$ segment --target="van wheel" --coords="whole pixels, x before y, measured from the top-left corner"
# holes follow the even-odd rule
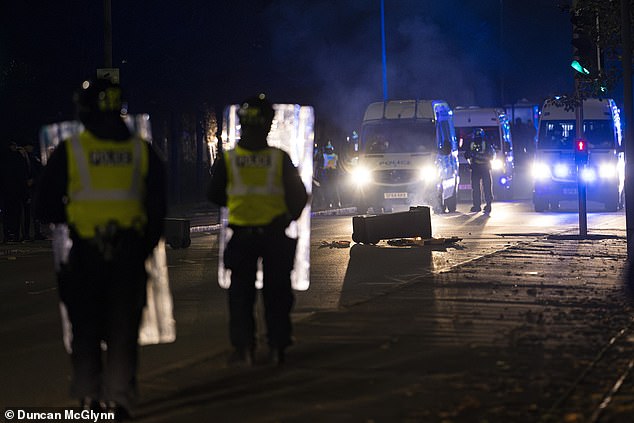
[[[357,214],[361,214],[364,215],[368,213],[368,210],[371,205],[368,199],[363,196],[359,196],[356,200]]]
[[[549,206],[549,202],[545,199],[540,197],[537,197],[533,199],[534,205],[534,210],[537,212],[543,212],[547,210]]]
[[[500,200],[505,201],[509,201],[513,199],[513,195],[512,188],[510,187],[499,187],[497,191],[497,195],[496,195]]]
[[[608,212],[615,212],[619,209],[620,201],[620,196],[617,192],[614,196],[604,203],[605,210]]]
[[[364,203],[358,203],[356,206],[357,210],[357,214],[363,214],[361,215],[367,214],[368,208],[368,206]]]

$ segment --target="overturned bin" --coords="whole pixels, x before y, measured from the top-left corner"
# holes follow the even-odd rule
[[[426,206],[411,207],[409,211],[378,215],[362,215],[353,217],[353,229],[352,240],[358,243],[369,244],[375,244],[384,239],[405,238],[412,237],[431,238],[431,218],[430,207]]]

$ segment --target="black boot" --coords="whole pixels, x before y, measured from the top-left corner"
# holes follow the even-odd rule
[[[114,422],[122,422],[131,420],[132,416],[131,415],[126,408],[120,405],[113,401],[105,401],[101,403],[101,411],[107,413],[112,413],[114,416]]]
[[[270,347],[269,352],[268,363],[275,366],[280,366],[284,364],[285,360],[285,350],[282,348]]]
[[[102,410],[100,402],[98,400],[88,396],[83,398],[80,401],[80,408],[83,410],[90,410],[98,412],[101,412]]]

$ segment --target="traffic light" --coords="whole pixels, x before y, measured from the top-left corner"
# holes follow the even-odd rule
[[[594,16],[581,9],[576,9],[571,12],[571,21],[573,25],[573,31],[571,43],[573,47],[573,59],[570,66],[581,75],[589,77],[595,77],[598,73],[597,48],[592,34],[594,27]]]
[[[577,139],[575,142],[575,160],[578,165],[587,164],[588,160],[588,147],[586,139]]]

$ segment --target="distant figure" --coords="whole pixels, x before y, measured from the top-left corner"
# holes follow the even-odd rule
[[[465,152],[465,156],[471,168],[471,175],[472,195],[473,205],[470,210],[472,212],[481,212],[482,194],[484,194],[485,205],[484,210],[485,213],[490,213],[493,198],[492,189],[491,162],[495,157],[495,151],[487,136],[483,128],[479,128],[474,131],[469,145]]]
[[[9,142],[9,150],[5,156],[0,167],[1,174],[0,178],[2,195],[4,202],[3,220],[4,242],[18,242],[22,240],[21,231],[22,208],[27,194],[27,187],[28,173],[25,160],[19,150],[16,142]]]
[[[83,408],[114,413],[118,422],[130,417],[136,398],[136,379],[138,360],[138,335],[142,312],[146,299],[146,260],[161,237],[166,208],[166,180],[163,164],[150,145],[130,132],[120,114],[122,104],[120,86],[105,80],[85,81],[76,97],[79,118],[86,128],[83,132],[64,141],[56,148],[45,167],[36,199],[36,216],[43,221],[68,225],[72,244],[67,262],[62,263],[58,278],[60,297],[67,310],[72,329],[72,360],[73,372],[71,392]],[[102,362],[102,342],[106,343],[105,362]]]
[[[241,126],[241,138],[235,149],[224,152],[214,164],[208,195],[210,201],[220,206],[228,206],[228,223],[233,232],[224,252],[224,267],[231,270],[231,283],[228,291],[230,340],[235,350],[229,360],[231,364],[253,365],[256,346],[256,332],[254,310],[257,294],[255,283],[258,260],[262,259],[263,273],[263,296],[270,363],[278,365],[284,362],[286,348],[292,344],[292,327],[290,314],[294,301],[291,279],[297,241],[287,236],[284,231],[292,221],[298,219],[308,200],[308,196],[297,169],[285,151],[267,145],[267,138],[274,116],[274,110],[263,94],[242,102],[238,113]]]
[[[33,205],[33,199],[42,170],[42,164],[39,158],[34,153],[34,147],[32,143],[28,143],[19,149],[25,161],[27,169],[27,187],[26,194],[23,199],[22,210],[22,217],[23,239],[27,241],[31,240],[31,223],[33,223],[34,235],[34,239],[39,240],[46,238],[42,234],[39,219],[34,218],[32,211]]]
[[[323,152],[319,155],[315,173],[318,175],[318,180],[320,184],[321,202],[325,208],[341,207],[340,195],[338,186],[339,180],[339,157],[334,148],[331,141],[329,139],[327,143],[323,148]]]

